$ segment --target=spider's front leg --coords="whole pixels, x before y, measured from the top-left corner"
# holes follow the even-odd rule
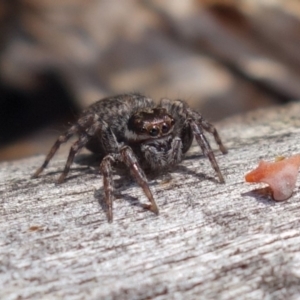
[[[145,194],[151,203],[151,204],[143,206],[158,215],[158,208],[152,194],[151,190],[150,190],[146,176],[144,172],[140,166],[134,153],[129,146],[123,146],[120,150],[119,154],[113,153],[108,155],[104,157],[100,165],[100,170],[103,176],[103,185],[105,196],[105,201],[108,209],[107,214],[108,221],[111,222],[113,221],[113,183],[112,166],[115,162],[119,161],[124,163],[130,170],[132,175],[137,182],[142,188]]]
[[[214,126],[203,119],[201,115],[191,110],[188,110],[189,117],[188,121],[190,124],[194,135],[198,144],[201,148],[205,156],[209,159],[212,166],[218,176],[220,183],[225,183],[225,181],[217,162],[215,156],[207,139],[204,134],[203,129],[204,129],[213,135],[215,140],[219,146],[220,151],[224,154],[227,153],[227,149],[225,147],[222,143],[217,131]]]
[[[191,122],[191,126],[196,139],[203,152],[203,153],[209,160],[213,168],[217,174],[219,179],[220,183],[225,183],[225,181],[217,162],[215,158],[215,156],[208,141],[205,136],[201,127],[197,126],[196,122]]]
[[[148,209],[154,213],[158,215],[159,211],[156,203],[153,197],[151,190],[150,190],[146,176],[137,159],[136,156],[132,150],[129,146],[125,146],[121,148],[120,153],[121,155],[121,159],[131,171],[132,175],[143,190],[145,194],[149,200],[151,204],[147,205],[143,206]]]
[[[182,119],[189,124],[196,139],[204,154],[209,160],[218,177],[220,182],[224,183],[225,181],[219,167],[209,143],[204,134],[203,130],[207,131],[213,135],[215,140],[218,145],[220,150],[223,154],[227,153],[227,150],[223,144],[219,136],[217,131],[213,125],[204,120],[201,114],[190,109],[185,101],[179,100],[172,101],[164,98],[161,101],[160,105],[165,108],[172,115]]]
[[[219,147],[220,151],[224,154],[228,153],[228,151],[225,146],[224,146],[218,133],[215,127],[211,124],[202,118],[200,120],[200,124],[205,130],[213,135],[215,140]]]

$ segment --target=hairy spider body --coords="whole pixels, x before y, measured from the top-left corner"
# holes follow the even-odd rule
[[[158,215],[158,208],[151,192],[144,170],[149,169],[156,171],[169,168],[181,162],[192,143],[194,135],[203,152],[207,156],[221,183],[225,182],[209,143],[204,134],[204,130],[212,134],[220,149],[223,154],[227,152],[221,141],[216,129],[198,113],[194,111],[182,100],[162,99],[157,106],[152,99],[136,93],[106,98],[98,101],[83,111],[77,122],[58,138],[46,158],[43,164],[32,177],[37,177],[48,164],[62,143],[66,142],[72,135],[77,134],[79,138],[72,146],[63,172],[59,178],[58,183],[63,182],[69,171],[75,156],[83,147],[101,155],[102,159],[100,166],[100,170],[103,176],[105,198],[108,208],[108,220],[112,222],[113,183],[112,174],[112,167],[114,163],[121,163],[125,164],[151,203],[144,206]]]

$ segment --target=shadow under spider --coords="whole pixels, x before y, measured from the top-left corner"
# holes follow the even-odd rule
[[[100,170],[100,165],[103,158],[103,156],[97,154],[91,153],[89,154],[82,154],[78,155],[76,160],[75,162],[80,165],[83,165],[87,167],[87,172],[85,173],[90,173],[99,174],[101,177]],[[126,175],[128,175],[128,168],[122,163],[118,163],[118,162],[112,165],[112,167],[113,175],[117,174],[126,178],[125,174]],[[74,167],[73,170],[77,170]]]
[[[115,191],[113,194],[114,197],[113,202],[114,204],[115,200],[119,199],[127,201],[130,205],[130,206],[142,208],[144,210],[142,211],[147,210],[144,203],[141,203],[137,197],[134,197],[125,193],[122,193],[118,191]],[[102,188],[95,190],[94,194],[95,200],[96,198],[98,202],[102,209],[105,213],[108,219],[108,208],[107,204],[105,200],[104,190],[102,186]]]
[[[78,154],[75,158],[74,161],[76,164],[83,165],[91,167],[94,167],[99,169],[100,164],[103,158],[103,155],[101,155],[93,153],[86,153],[82,154]]]
[[[208,176],[207,174],[203,173],[196,172],[187,167],[182,165],[179,165],[174,168],[175,169],[170,170],[170,173],[175,173],[192,175],[192,176],[197,178],[201,181],[207,180],[217,184],[219,184],[219,181],[214,177]]]
[[[102,158],[98,155],[94,154],[78,154],[80,155],[76,156],[74,160],[75,164],[77,164],[81,166],[85,166],[85,168],[79,167],[77,167],[73,165],[72,166],[67,176],[64,181],[65,182],[72,179],[73,179],[83,175],[81,174],[99,174],[99,168],[101,161]],[[58,170],[46,172],[43,176],[43,177],[59,175],[63,172],[63,168],[64,164],[63,162],[62,167],[57,169]],[[74,170],[79,172],[77,174],[73,174]]]
[[[100,164],[103,158],[101,155],[92,153],[81,154],[77,155],[74,161],[76,164],[87,167],[85,169],[73,167],[70,171],[69,175],[67,176],[66,180],[76,178],[81,174],[71,175],[72,171],[79,171],[85,174],[99,174]],[[144,170],[149,181],[157,179],[166,175],[174,173],[187,174],[191,175],[201,180],[208,180],[218,184],[218,180],[214,177],[208,176],[204,173],[196,172],[182,165],[176,165],[176,166],[168,168],[165,170],[155,171],[146,169]],[[128,175],[128,169],[121,163],[114,165],[113,170],[114,168],[114,174],[123,175]],[[199,155],[191,155],[187,157],[186,156],[185,160],[199,159]],[[60,174],[63,170],[58,170],[60,171],[49,172],[48,175]],[[148,185],[151,185],[150,181]],[[200,157],[204,157],[203,155]]]
[[[187,174],[197,178],[201,181],[207,180],[215,183],[219,183],[217,179],[204,173],[196,172],[185,166],[179,164],[173,167],[168,168],[162,171],[144,170],[148,179],[149,187],[157,184],[157,180],[166,181],[168,182],[172,181],[172,173]],[[85,168],[79,167],[75,167],[71,168],[70,172],[67,177],[65,181],[71,180],[80,176],[84,174],[94,174],[101,176],[99,168],[103,157],[102,155],[91,153],[78,154],[73,162],[81,166],[85,166]],[[131,184],[135,183],[137,185],[131,175],[128,177],[128,168],[124,164],[120,163],[113,166],[113,175],[119,175],[121,178],[114,180],[115,189],[125,188]],[[199,159],[199,156],[200,155],[191,155],[187,157],[186,156],[185,160]],[[45,175],[54,175],[59,174],[63,171],[61,170],[49,172],[49,173]],[[75,171],[79,171],[76,175],[71,173]],[[203,155],[200,157],[204,157]]]
[[[113,180],[114,190],[113,195],[115,199],[121,199],[127,201],[132,206],[141,207],[143,212],[148,204],[141,203],[138,198],[121,192],[120,190],[124,191],[129,186],[134,183],[138,188],[138,185],[132,177],[133,176],[129,176],[128,168],[121,164],[116,164],[113,169],[113,175],[118,175],[121,177]],[[208,180],[215,183],[219,183],[214,177],[208,176],[204,173],[196,172],[182,165],[178,165],[163,171],[150,171],[145,170],[148,180],[149,186],[160,184],[157,180],[161,179],[162,183],[168,182],[172,182],[172,173],[186,174],[191,175],[197,178],[201,181]],[[72,168],[66,180],[71,180],[85,174],[95,174],[100,175],[99,178],[102,177],[99,171],[100,164],[103,157],[99,155],[91,153],[89,154],[79,154],[75,159],[75,163],[81,166],[85,166],[85,168],[79,167]],[[105,197],[104,188],[95,189],[94,196],[105,213],[108,218],[108,209]],[[58,171],[47,173],[50,175],[61,173],[62,171]],[[199,156],[189,156],[188,159],[199,159]],[[72,175],[72,171],[78,171],[77,174]]]
[[[82,174],[96,174],[98,173],[94,171],[96,170],[91,169],[88,165],[86,168],[72,168],[68,174],[69,175],[65,178],[64,182],[66,182],[69,180],[76,178],[80,176],[82,176]],[[46,172],[44,176],[51,176],[60,175],[62,172],[62,170],[58,170],[56,171],[51,171],[47,173]],[[78,171],[78,174],[71,174],[75,171]]]

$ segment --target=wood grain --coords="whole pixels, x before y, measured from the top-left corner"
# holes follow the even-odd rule
[[[289,156],[299,152],[300,132],[300,105],[296,103],[288,106],[259,111],[229,119],[217,125],[222,138],[230,151],[225,157],[216,150],[217,159],[226,179],[226,185],[219,184],[207,159],[203,158],[198,147],[194,145],[185,161],[167,175],[151,180],[151,187],[160,208],[159,217],[141,209],[139,203],[147,201],[141,190],[133,181],[115,175],[117,198],[114,203],[114,223],[108,224],[102,207],[103,199],[102,179],[97,170],[97,161],[90,156],[81,155],[73,166],[68,181],[61,185],[53,184],[63,167],[66,156],[58,155],[39,179],[33,180],[29,177],[43,161],[42,155],[0,165],[0,299],[172,299],[176,298],[197,299],[263,299],[297,299],[300,292],[300,221],[299,182],[292,197],[286,202],[277,203],[264,193],[263,185],[249,185],[244,182],[244,175],[258,164],[259,159],[272,160],[278,155]],[[212,140],[213,149],[217,148]]]

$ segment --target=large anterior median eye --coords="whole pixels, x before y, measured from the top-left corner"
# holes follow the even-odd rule
[[[157,136],[159,134],[159,130],[158,127],[154,126],[149,130],[149,134],[152,136]]]

